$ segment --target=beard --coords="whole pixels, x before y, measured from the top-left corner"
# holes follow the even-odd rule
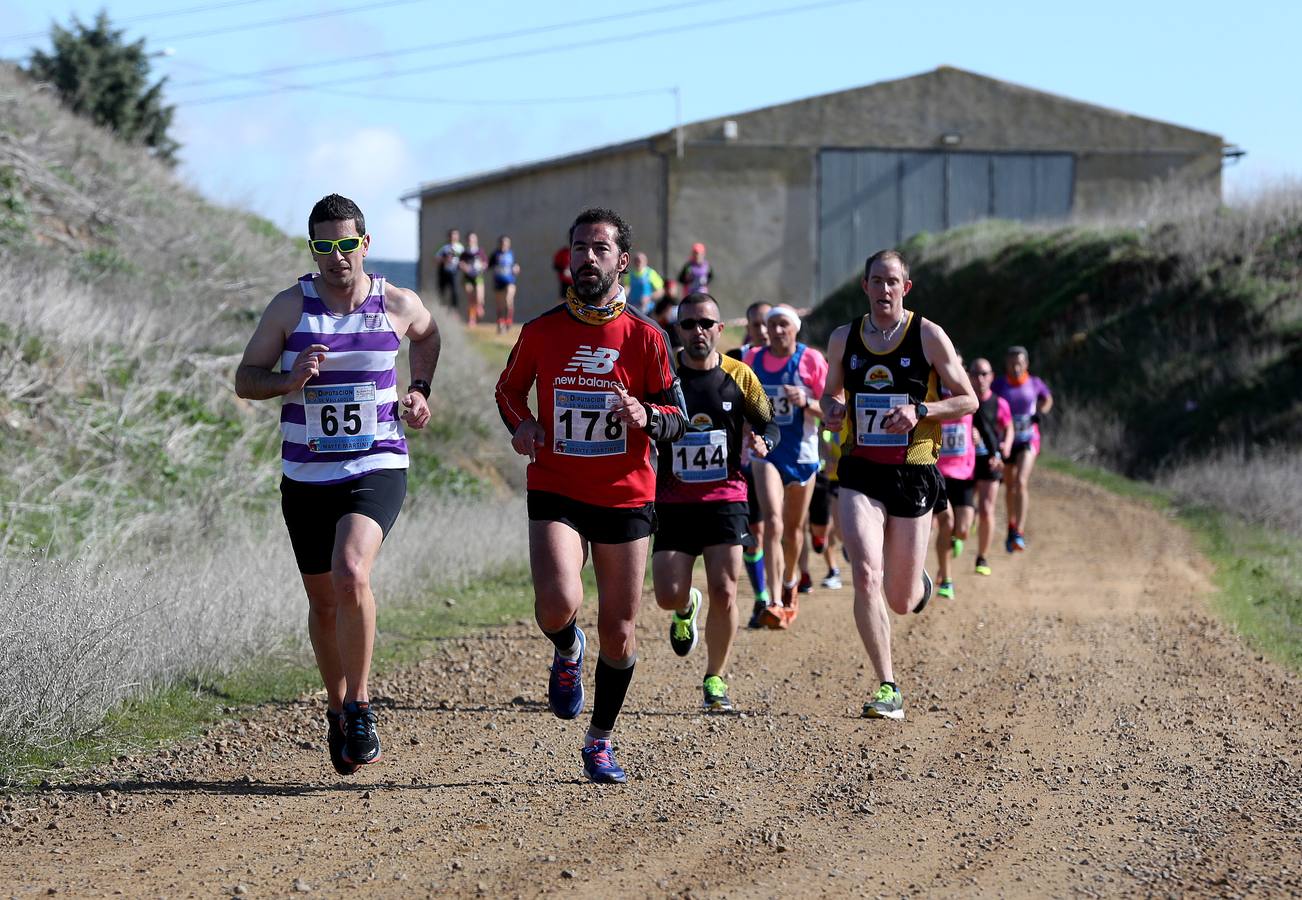
[[[713,348],[707,343],[686,342],[683,348],[688,355],[695,360],[702,361],[707,360],[713,351]]]
[[[574,281],[573,286],[577,297],[584,302],[591,304],[601,301],[614,284],[618,273],[614,271],[607,272],[597,269],[600,278],[594,283],[590,284],[581,280],[578,272],[571,271]]]

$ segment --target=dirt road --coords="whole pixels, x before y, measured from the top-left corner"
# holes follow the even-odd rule
[[[579,781],[580,722],[560,723],[544,709],[549,645],[528,625],[447,643],[434,657],[377,687],[386,760],[348,780],[336,779],[325,761],[318,700],[256,711],[192,745],[126,762],[44,792],[7,798],[0,840],[1,895],[144,896],[416,896],[428,894],[635,896],[947,895],[1050,896],[1117,894],[1299,895],[1302,883],[1302,680],[1255,656],[1204,611],[1208,573],[1181,532],[1157,513],[1047,472],[1040,474],[1030,553],[1010,559],[999,550],[990,579],[970,575],[971,555],[959,560],[958,597],[895,623],[897,670],[909,717],[903,722],[861,720],[857,714],[873,682],[851,620],[849,590],[813,594],[791,634],[742,631],[730,681],[740,717],[698,715],[702,656],[679,660],[667,647],[665,617],[652,607],[644,613],[640,662],[619,732],[620,758],[633,777],[626,786],[595,786]]]

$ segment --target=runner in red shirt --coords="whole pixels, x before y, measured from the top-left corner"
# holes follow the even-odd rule
[[[581,212],[570,231],[570,263],[574,284],[564,302],[524,326],[498,383],[495,398],[516,452],[531,457],[527,475],[531,567],[535,586],[535,619],[556,648],[548,691],[550,709],[561,719],[577,718],[584,706],[582,667],[587,638],[575,622],[583,597],[581,572],[590,544],[599,593],[599,648],[592,719],[582,753],[585,774],[595,782],[624,782],[627,776],[614,757],[610,738],[631,679],[636,656],[635,627],[650,534],[655,530],[655,473],[649,457],[652,441],[676,441],[686,431],[685,405],[671,364],[665,332],[628,305],[618,279],[628,265],[632,231],[614,211],[597,208]],[[528,408],[528,394],[537,385],[538,416]]]

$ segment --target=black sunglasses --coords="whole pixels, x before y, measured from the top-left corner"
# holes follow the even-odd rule
[[[716,325],[720,324],[719,320],[707,318],[688,318],[679,320],[677,324],[684,330],[693,330],[699,327],[702,330],[707,331],[713,329]]]

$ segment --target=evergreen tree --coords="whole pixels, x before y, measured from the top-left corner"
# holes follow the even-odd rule
[[[129,44],[123,40],[124,31],[112,29],[106,11],[101,11],[90,28],[73,16],[71,29],[53,25],[51,33],[52,52],[34,51],[27,71],[32,77],[55,87],[67,107],[116,133],[123,140],[148,146],[155,156],[171,165],[176,163],[175,153],[181,146],[168,135],[176,107],[163,103],[164,77],[151,86],[149,59],[142,39]]]

